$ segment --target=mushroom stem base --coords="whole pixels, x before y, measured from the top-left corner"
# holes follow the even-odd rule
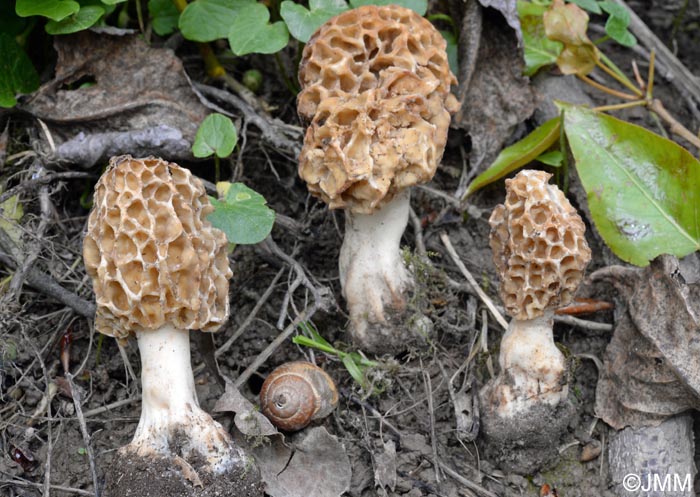
[[[143,456],[156,454],[166,457],[180,457],[187,462],[199,457],[204,459],[209,470],[216,474],[224,473],[235,466],[244,464],[244,455],[241,449],[235,446],[228,432],[207,413],[199,407],[190,360],[189,332],[168,325],[156,330],[136,332],[142,363],[142,408],[141,417],[132,442],[123,449]]]
[[[339,264],[340,281],[350,316],[350,333],[354,342],[364,350],[377,353],[398,351],[406,348],[407,344],[430,331],[432,323],[425,316],[412,314],[408,308],[408,297],[415,284],[412,276],[404,264],[400,248],[401,238],[408,222],[410,203],[409,192],[403,191],[373,214],[358,214],[346,211],[345,237],[340,251]]]

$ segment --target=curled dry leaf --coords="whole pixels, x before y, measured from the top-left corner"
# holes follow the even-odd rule
[[[673,415],[689,409],[700,409],[700,343],[697,339],[700,333],[700,282],[687,268],[690,262],[700,266],[700,257],[695,254],[688,257],[682,267],[676,258],[666,255],[656,258],[647,268],[639,269],[612,267],[601,270],[590,276],[595,280],[607,281],[614,285],[621,295],[625,309],[621,311],[616,323],[613,337],[606,351],[604,366],[598,382],[596,396],[596,414],[617,430],[627,426],[654,426]]]
[[[277,431],[267,418],[232,385],[228,382],[224,395],[217,401],[214,411],[236,412],[235,425],[246,438],[248,445],[246,452],[253,455],[258,466],[268,494],[273,497],[338,497],[349,489],[352,472],[350,461],[342,444],[322,426],[306,429],[291,436],[285,437]]]
[[[180,60],[168,49],[150,47],[137,35],[120,36],[86,31],[72,35],[55,37],[55,48],[58,53],[55,78],[44,85],[18,107],[43,120],[48,126],[56,148],[40,132],[35,146],[41,154],[54,161],[69,162],[89,167],[114,155],[129,153],[139,156],[167,156],[169,160],[192,159],[190,148],[199,124],[209,112],[194,93]]]
[[[549,9],[544,13],[543,18],[545,33],[550,40],[559,41],[565,45],[557,60],[558,67],[565,74],[576,74],[585,75],[591,72],[599,58],[599,52],[597,48],[587,36],[589,16],[586,12],[575,4],[564,4],[564,0],[555,0]]]

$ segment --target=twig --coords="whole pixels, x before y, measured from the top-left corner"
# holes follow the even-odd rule
[[[456,480],[463,485],[473,491],[485,497],[498,497],[497,495],[481,486],[469,480],[440,460],[438,460],[438,463],[445,473]]]
[[[39,186],[45,185],[58,180],[88,178],[94,175],[83,172],[63,172],[61,173],[53,173],[42,176],[24,180],[19,184],[7,190],[0,195],[0,203],[2,203],[13,196],[24,191],[32,189]]]
[[[234,385],[237,388],[241,388],[244,383],[259,369],[283,342],[287,340],[296,329],[301,322],[309,319],[323,306],[323,302],[315,301],[314,303],[302,311],[296,319],[289,325],[260,353],[246,370],[235,380]]]
[[[563,315],[558,315],[558,314],[554,316],[554,321],[557,322],[566,324],[580,328],[594,331],[598,331],[611,332],[613,329],[613,325],[606,323],[602,323],[580,319],[573,316]]]
[[[659,115],[670,127],[671,132],[681,137],[692,144],[700,150],[700,139],[681,124],[666,110],[662,102],[658,99],[653,99],[647,103],[647,107],[652,111]]]
[[[416,250],[422,258],[427,258],[427,253],[423,236],[423,232],[420,219],[412,208],[410,208],[409,213],[410,218],[413,228],[415,239]]]
[[[480,287],[474,278],[463,263],[457,254],[447,234],[443,232],[440,237],[449,254],[453,261],[461,271],[463,275],[471,285],[477,295],[487,307],[491,313],[505,331],[508,329],[508,324],[496,307],[492,300],[485,293]]]
[[[363,408],[367,410],[381,422],[396,438],[400,443],[402,434],[393,424],[386,420],[385,416],[381,414],[378,410],[368,403],[359,398],[347,389],[341,387],[340,392],[344,397]]]
[[[91,442],[82,408],[82,396],[80,390],[74,383],[72,374],[68,372],[64,375],[70,386],[71,394],[75,408],[76,413],[88,458],[89,465],[93,481],[94,491],[95,497],[100,497],[97,474],[95,464],[94,455]]]
[[[4,480],[0,481],[0,484],[4,484],[7,483],[11,485],[22,487],[27,487],[42,488],[44,485],[37,483],[33,482],[19,479],[15,476],[12,480]],[[92,497],[94,494],[88,491],[76,488],[68,487],[57,485],[50,485],[51,489],[63,492],[76,494],[79,495],[83,495]],[[0,471],[0,473],[5,474],[10,474]]]
[[[430,435],[433,460],[433,465],[437,485],[441,483],[439,460],[438,456],[437,441],[435,431],[435,422],[432,387],[429,374],[423,367],[422,358],[420,363],[428,405],[430,428]]]
[[[137,402],[141,400],[141,395],[134,395],[134,396],[114,402],[110,404],[84,412],[84,417],[87,418],[93,417],[118,408]]]

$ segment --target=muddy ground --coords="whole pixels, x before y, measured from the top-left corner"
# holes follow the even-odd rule
[[[446,232],[461,258],[488,294],[498,303],[497,282],[488,242],[490,212],[503,197],[502,181],[471,197],[469,210],[460,210],[443,197],[456,191],[462,174],[470,172],[461,155],[469,147],[462,131],[452,130],[441,168],[428,189],[415,188],[411,202],[418,221],[409,223],[403,242],[421,283],[427,313],[436,325],[428,347],[416,348],[397,357],[381,357],[381,366],[369,372],[370,392],[361,390],[338,359],[284,341],[244,385],[241,392],[254,403],[265,376],[276,366],[288,360],[308,359],[322,366],[336,381],[341,393],[340,406],[323,424],[343,445],[352,465],[351,496],[538,496],[544,484],[556,488],[560,497],[610,496],[605,450],[609,429],[593,412],[598,371],[590,356],[602,358],[611,333],[557,324],[554,335],[571,364],[570,398],[575,408],[565,436],[551,442],[552,465],[530,475],[506,473],[484,456],[472,434],[457,431],[454,404],[450,389],[466,386],[467,397],[490,378],[490,370],[496,366],[501,331],[469,288],[438,236]],[[138,378],[139,360],[135,343],[128,344],[122,357],[115,340],[95,335],[90,321],[28,286],[10,290],[6,281],[0,292],[0,386],[0,496],[41,496],[48,477],[52,496],[94,495],[89,456],[73,403],[62,380],[61,339],[70,330],[69,364],[83,395],[82,409],[91,441],[100,486],[107,468],[121,462],[117,449],[129,442],[139,417],[138,384],[130,374],[130,367]],[[240,327],[278,274],[271,295],[230,350],[218,360],[221,375],[234,381],[293,319],[314,301],[313,289],[330,288],[329,307],[315,313],[310,321],[326,339],[344,349],[347,319],[338,281],[337,259],[343,231],[343,217],[309,196],[296,174],[296,163],[265,144],[251,132],[239,163],[223,163],[223,175],[247,184],[265,196],[272,208],[296,222],[276,225],[271,235],[281,250],[299,263],[313,288],[297,286],[295,269],[266,247],[237,247],[232,254],[231,319],[212,340],[219,347]],[[35,190],[23,194],[25,239],[38,250],[37,266],[51,273],[67,288],[88,300],[94,298],[81,260],[81,242],[88,212],[79,197],[95,183],[99,170],[88,181],[72,180],[50,190],[52,222],[38,241],[33,234],[40,224],[40,202]],[[700,3],[690,2],[629,2],[658,35],[677,51],[680,59],[700,77]],[[286,122],[297,124],[293,98],[263,57],[246,60],[265,74],[263,97],[278,109],[273,113]],[[195,378],[202,408],[210,412],[224,389],[210,368],[204,367]],[[699,129],[675,88],[660,78],[656,93],[689,129]],[[30,136],[22,131],[22,115],[12,119],[9,155],[28,149]],[[594,255],[589,271],[617,261],[591,234]],[[476,353],[467,374],[457,374],[480,337],[488,337],[488,349]],[[197,176],[214,180],[213,163],[185,163]],[[388,479],[386,487],[375,487],[375,471],[396,466],[396,480]],[[26,163],[19,160],[4,165],[3,176],[21,178]],[[653,128],[654,124],[644,111],[629,111],[622,116]],[[194,54],[181,54],[192,77],[197,78],[199,62]],[[607,289],[584,286],[582,294],[613,300]],[[632,52],[613,47],[614,60],[627,68]],[[595,322],[612,323],[613,314],[609,311],[584,317]],[[205,342],[195,340],[193,366],[205,363],[198,350]],[[429,263],[415,253],[419,236],[425,246]],[[584,90],[597,103],[609,103],[597,92]],[[232,417],[226,414],[215,416],[224,424],[232,427]],[[0,281],[13,274],[0,266]],[[520,126],[513,141],[532,126]],[[395,455],[386,447],[390,441],[395,445]]]

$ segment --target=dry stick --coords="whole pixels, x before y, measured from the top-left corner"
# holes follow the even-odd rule
[[[283,342],[287,340],[296,329],[301,322],[310,319],[317,311],[323,307],[322,303],[315,301],[312,305],[304,309],[298,317],[289,325],[260,353],[249,367],[235,380],[234,385],[237,388],[241,388],[244,383],[259,369]]]
[[[76,488],[62,486],[56,485],[50,485],[51,489],[63,492],[76,494],[79,495],[83,495],[92,497],[94,494],[88,491]],[[38,483],[22,480],[17,479],[15,476],[13,480],[6,480],[0,481],[0,484],[8,483],[12,485],[23,487],[28,487],[41,488],[44,486]],[[8,474],[1,471],[0,472],[4,474]]]
[[[669,124],[671,132],[681,137],[692,144],[700,150],[700,139],[677,121],[665,108],[659,99],[654,99],[646,103],[648,108],[648,109],[656,113],[665,121]]]
[[[421,359],[421,368],[428,405],[430,426],[431,444],[433,459],[433,465],[435,474],[436,482],[439,485],[441,481],[440,474],[440,468],[438,462],[438,456],[437,441],[435,431],[435,420],[432,387],[430,377],[428,372],[424,370]]]
[[[563,315],[556,314],[554,318],[555,322],[562,323],[581,328],[588,329],[594,331],[600,331],[611,332],[613,329],[613,325],[606,323],[602,323],[591,321],[583,320],[573,316]]]
[[[469,480],[450,467],[445,463],[438,459],[438,463],[444,472],[448,475],[453,478],[466,487],[471,490],[485,497],[498,497],[497,495],[481,486]]]
[[[500,313],[491,299],[486,295],[458,256],[447,234],[443,232],[440,237],[450,256],[479,297],[489,310],[494,317],[503,328],[504,330],[508,330],[508,323],[507,322]]]
[[[75,386],[72,373],[66,372],[64,376],[68,381],[75,408],[76,414],[87,453],[89,465],[93,481],[94,491],[95,497],[100,497],[97,474],[92,446],[85,419],[82,409],[82,398],[80,390]]]
[[[628,11],[630,18],[629,30],[645,45],[651,50],[656,51],[660,59],[667,68],[672,77],[668,78],[674,85],[692,95],[696,102],[700,103],[700,78],[697,78],[666,46],[646,25],[633,10],[629,8],[624,0],[611,0],[615,3],[622,6]]]

